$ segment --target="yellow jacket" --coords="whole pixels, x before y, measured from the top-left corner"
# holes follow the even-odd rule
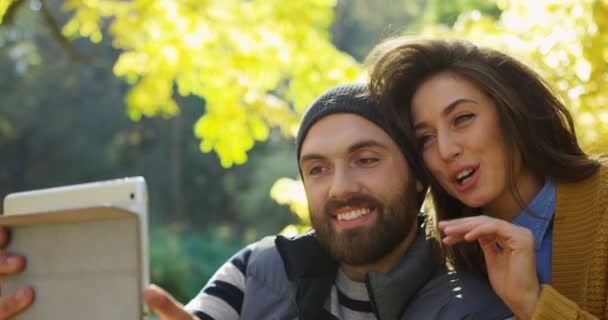
[[[585,180],[573,183],[558,183],[556,206],[553,225],[552,285],[542,285],[540,298],[533,315],[532,319],[552,320],[565,319],[608,319],[608,167],[607,163],[603,163],[597,173]]]

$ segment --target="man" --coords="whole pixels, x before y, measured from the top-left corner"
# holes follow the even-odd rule
[[[146,291],[145,298],[150,307],[165,320],[207,319],[504,319],[511,314],[494,293],[484,275],[447,273],[431,240],[427,240],[418,212],[425,186],[409,165],[415,166],[410,149],[396,130],[375,111],[367,96],[366,86],[362,84],[348,84],[331,89],[316,100],[303,118],[297,140],[298,164],[305,188],[314,231],[292,239],[281,237],[268,237],[243,249],[221,267],[196,298],[183,307],[162,289],[153,286]],[[17,310],[31,300],[24,299],[20,306],[14,295],[2,298],[0,305],[0,320],[5,309]]]

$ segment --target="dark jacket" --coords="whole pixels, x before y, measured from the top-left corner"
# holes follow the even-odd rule
[[[368,273],[366,282],[375,315],[381,320],[400,319],[503,319],[510,317],[511,313],[493,291],[484,275],[449,273],[439,261],[431,241],[426,239],[424,232],[420,230],[418,236],[401,261],[394,269],[387,273],[373,272]],[[338,264],[320,245],[313,232],[289,240],[281,236],[264,238],[256,244],[250,257],[246,275],[246,288],[240,319],[297,319],[308,320],[337,319],[325,309],[338,268]]]

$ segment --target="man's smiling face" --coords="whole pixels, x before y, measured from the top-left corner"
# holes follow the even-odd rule
[[[346,113],[337,113],[318,120],[308,131],[303,141],[299,160],[309,205],[312,224],[320,241],[339,262],[354,265],[361,265],[373,263],[385,256],[398,246],[406,237],[417,217],[416,193],[423,188],[411,173],[407,162],[398,146],[385,131],[373,123],[358,115]]]

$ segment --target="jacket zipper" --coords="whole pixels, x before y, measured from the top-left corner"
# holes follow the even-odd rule
[[[377,320],[381,320],[377,307],[375,299],[371,285],[369,277],[369,272],[366,276],[365,281],[366,288],[368,292],[369,297],[372,308],[372,311],[376,317]]]

